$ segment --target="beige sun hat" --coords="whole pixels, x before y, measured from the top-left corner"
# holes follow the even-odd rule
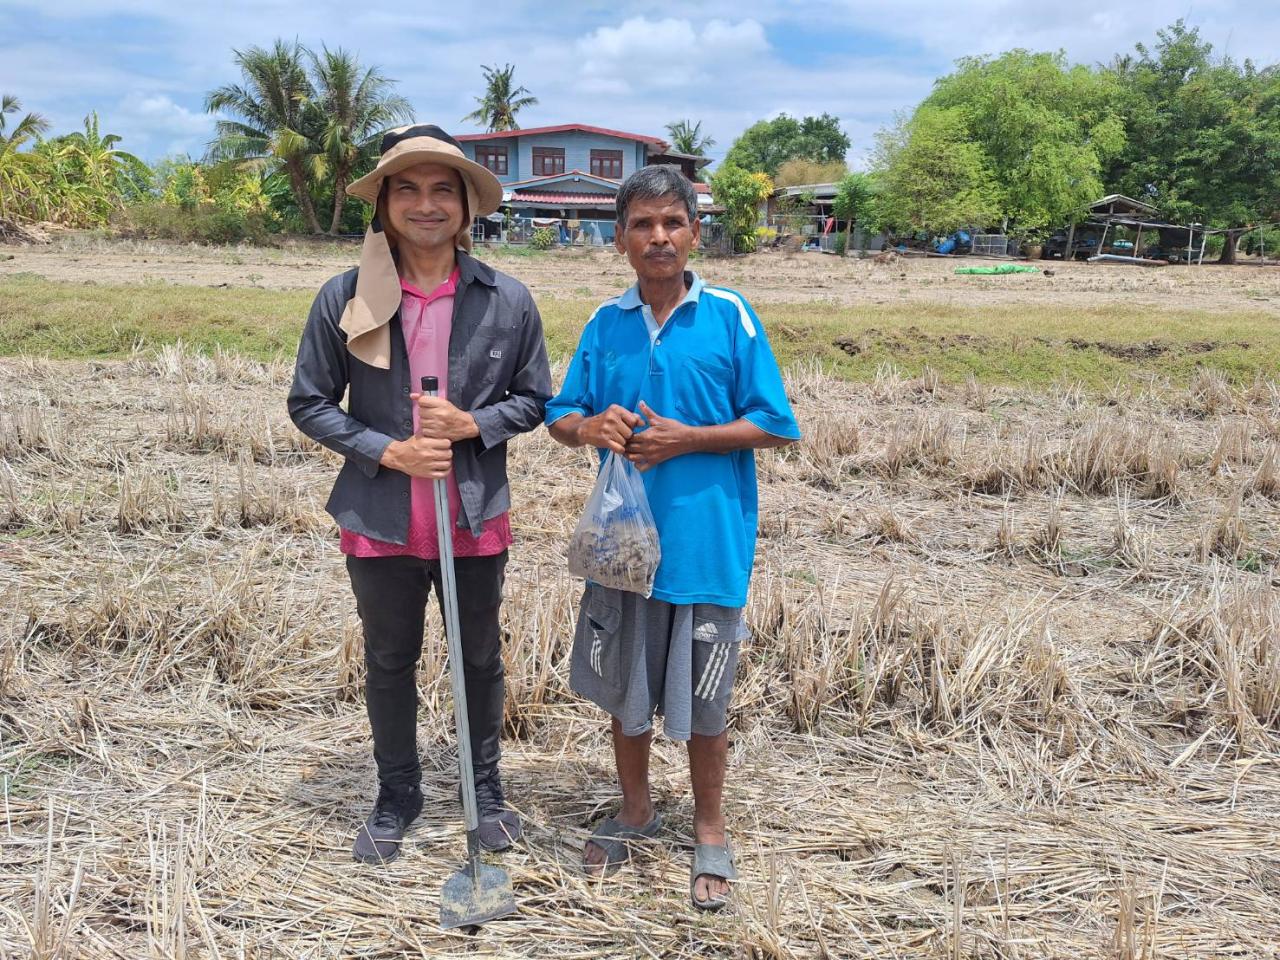
[[[344,309],[339,325],[347,337],[348,352],[365,363],[385,370],[390,368],[390,321],[401,304],[401,288],[391,243],[381,223],[377,205],[385,177],[421,163],[435,163],[458,170],[465,187],[467,216],[456,238],[457,247],[471,250],[471,219],[494,213],[502,201],[502,185],[490,170],[466,157],[459,143],[436,125],[420,124],[391,129],[382,137],[380,158],[374,170],[349,185],[345,192],[376,207],[363,241],[355,293]]]
[[[346,193],[376,205],[383,180],[392,174],[421,163],[436,163],[457,169],[462,176],[467,189],[470,213],[474,217],[485,216],[496,211],[502,199],[502,187],[495,175],[487,168],[466,157],[459,143],[437,126],[421,124],[396,128],[385,133],[380,146],[381,156],[374,170],[349,185]]]

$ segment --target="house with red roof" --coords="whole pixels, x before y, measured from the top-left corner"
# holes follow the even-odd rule
[[[622,180],[641,167],[657,163],[676,164],[692,181],[699,169],[712,161],[674,151],[668,142],[658,137],[581,124],[561,124],[549,126],[456,136],[467,156],[491,170],[504,186],[503,204],[514,216],[539,221],[597,221],[602,240],[611,241],[615,197]],[[705,184],[696,184],[700,207],[711,203],[710,191]]]

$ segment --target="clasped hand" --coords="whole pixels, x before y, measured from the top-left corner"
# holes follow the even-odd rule
[[[411,476],[434,480],[447,478],[452,466],[452,446],[454,442],[478,436],[479,430],[472,415],[461,410],[444,398],[421,394],[411,394],[411,399],[419,405],[419,430],[407,440],[392,442],[384,453],[382,463]]]
[[[583,442],[596,447],[608,449],[627,458],[642,472],[658,464],[692,450],[693,428],[675,419],[657,414],[642,400],[639,414],[615,404],[602,413],[583,420],[578,435]]]
[[[458,408],[445,398],[423,394],[411,394],[411,400],[416,401],[419,412],[419,434],[426,438],[447,440],[453,442],[479,436],[479,431],[473,416],[469,413]]]

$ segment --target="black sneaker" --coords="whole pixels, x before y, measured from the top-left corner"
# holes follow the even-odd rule
[[[519,816],[506,805],[500,776],[496,767],[487,771],[475,771],[475,787],[479,824],[479,838],[482,848],[489,851],[501,851],[510,848],[522,835],[522,826]]]
[[[421,813],[423,802],[422,793],[418,787],[381,785],[374,810],[358,831],[353,848],[354,859],[362,862],[377,864],[390,862],[400,854],[402,840],[406,829]]]

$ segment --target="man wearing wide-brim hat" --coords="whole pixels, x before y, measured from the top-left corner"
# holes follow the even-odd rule
[[[385,862],[398,856],[405,829],[422,810],[421,769],[416,742],[416,667],[423,641],[426,604],[433,584],[440,598],[441,578],[431,481],[447,477],[457,576],[463,657],[482,846],[503,850],[522,834],[519,818],[506,804],[498,768],[504,697],[499,621],[507,549],[512,542],[505,441],[540,424],[552,388],[540,317],[527,288],[469,255],[471,218],[493,213],[501,202],[502,188],[492,172],[466,158],[456,140],[434,125],[411,125],[385,134],[377,167],[346,190],[375,207],[364,240],[359,267],[328,280],[314,301],[301,341],[288,406],[293,421],[304,433],[346,458],[326,507],[337,522],[365,642],[366,696],[379,783],[374,809],[355,837],[354,856],[364,862]],[[439,397],[420,396],[417,386],[425,374],[439,378]],[[455,793],[451,784],[437,788],[441,800]]]

